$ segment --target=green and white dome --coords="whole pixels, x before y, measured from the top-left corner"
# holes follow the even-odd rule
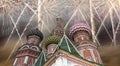
[[[46,49],[48,45],[53,44],[58,44],[60,42],[61,38],[60,36],[55,35],[48,37],[45,41],[45,45],[44,45]]]

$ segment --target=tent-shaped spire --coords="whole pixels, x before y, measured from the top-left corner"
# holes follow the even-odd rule
[[[44,52],[42,51],[41,53],[34,66],[43,66],[45,64],[46,60]]]
[[[59,46],[59,50],[60,49],[69,53],[77,57],[81,58],[80,54],[79,53],[75,47],[66,35],[64,35],[60,42]]]
[[[69,56],[69,58],[72,58],[73,59],[73,58],[80,61],[80,63],[85,62],[85,63],[90,64],[90,65],[93,64],[94,65],[94,64],[97,64],[99,66],[100,64],[97,64],[98,63],[91,62],[85,59],[83,57],[81,57],[75,46],[73,44],[65,34],[63,36],[57,47],[58,46],[55,51],[52,57],[45,63],[45,66],[50,66],[52,62],[52,64],[55,63],[56,60],[58,60],[59,57],[62,57],[60,54],[62,53],[62,54],[65,54]],[[39,66],[43,66],[43,65],[39,65]],[[63,61],[60,61],[60,63]],[[56,65],[57,66],[60,64]],[[56,56],[58,56],[56,57]],[[60,54],[59,54],[60,53]],[[65,56],[64,56],[65,57]],[[69,61],[69,60],[68,60]],[[42,61],[43,62],[43,61]],[[50,64],[50,65],[49,64]],[[37,65],[36,66],[37,66]]]

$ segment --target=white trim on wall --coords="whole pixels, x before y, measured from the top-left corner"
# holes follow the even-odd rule
[[[13,66],[16,64],[18,58],[16,58],[13,64]]]
[[[28,56],[25,56],[24,64],[27,64],[28,60]]]

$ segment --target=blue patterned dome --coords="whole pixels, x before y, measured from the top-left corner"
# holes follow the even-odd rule
[[[28,32],[27,37],[28,40],[28,37],[34,35],[39,37],[41,41],[42,39],[43,41],[43,35],[41,31],[40,32],[38,28],[36,29],[34,29]]]

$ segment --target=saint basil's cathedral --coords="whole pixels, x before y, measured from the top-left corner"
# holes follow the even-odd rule
[[[61,18],[56,18],[56,22],[57,22],[55,29],[52,31],[51,35],[47,36],[49,37],[43,40],[44,37],[42,32],[38,29],[31,30],[27,35],[26,37],[27,39],[27,43],[20,47],[18,49],[15,56],[13,66],[104,66],[100,57],[98,50],[97,51],[98,47],[97,44],[92,41],[91,36],[91,29],[89,25],[88,25],[84,22],[76,22],[73,24],[71,26],[66,33],[64,29],[63,30],[63,25],[61,21]],[[69,34],[66,34],[67,33]],[[42,41],[44,42],[41,42]]]

